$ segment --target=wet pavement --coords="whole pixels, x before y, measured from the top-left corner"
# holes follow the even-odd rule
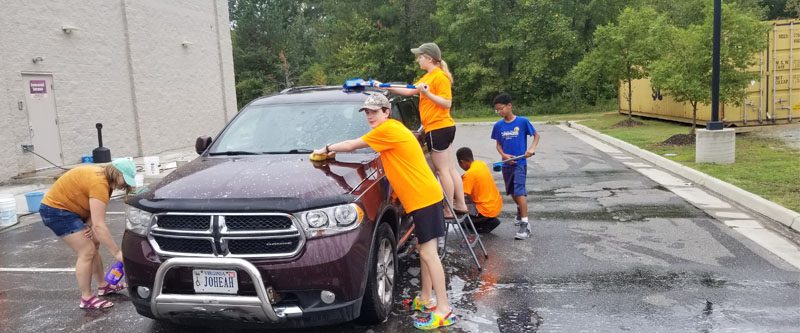
[[[513,203],[505,196],[501,226],[482,238],[491,257],[481,260],[484,270],[479,272],[457,237],[451,237],[448,246],[451,252],[445,262],[448,279],[449,296],[461,321],[443,332],[703,331],[800,331],[800,271],[667,188],[631,168],[634,158],[614,158],[555,126],[538,125],[543,138],[537,153],[529,162],[528,198],[533,234],[529,240],[514,240]],[[118,304],[109,310],[85,311],[77,308],[78,297],[71,268],[75,264],[72,254],[34,215],[25,217],[22,224],[0,234],[0,332],[100,331],[110,332],[231,332],[227,327],[186,327],[156,322],[138,315],[125,295],[110,298]],[[401,260],[401,280],[397,285],[397,306],[387,323],[370,327],[352,323],[298,332],[413,332],[413,314],[400,307],[400,299],[413,295],[419,289],[419,270],[415,256]],[[488,139],[491,126],[459,126],[455,147],[470,146],[477,157],[491,163],[498,158],[492,141]],[[108,216],[113,233],[122,236],[124,215],[114,214]],[[115,200],[108,210],[121,213],[123,204]],[[501,174],[495,173],[496,183],[502,188]]]

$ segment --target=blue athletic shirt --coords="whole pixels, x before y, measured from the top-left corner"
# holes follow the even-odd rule
[[[520,116],[516,116],[514,120],[508,123],[503,119],[496,122],[492,131],[491,138],[500,143],[504,153],[514,156],[524,155],[527,149],[527,136],[533,136],[536,132],[535,128],[527,118]],[[526,166],[526,159],[520,159],[515,162]]]

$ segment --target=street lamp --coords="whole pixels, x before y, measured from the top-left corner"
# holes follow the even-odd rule
[[[723,124],[719,119],[719,93],[720,59],[720,46],[721,24],[721,0],[714,0],[713,35],[712,60],[711,105],[711,121],[707,122],[707,130],[719,130],[723,129]]]
[[[719,115],[720,58],[721,12],[721,0],[714,0],[712,63],[711,102],[711,118],[706,125],[706,129],[700,129],[696,131],[695,162],[700,163],[730,164],[735,162],[735,131],[729,128],[725,129]]]

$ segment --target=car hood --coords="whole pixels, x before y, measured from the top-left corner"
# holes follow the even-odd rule
[[[132,205],[152,211],[215,211],[222,210],[233,211],[266,210],[292,211],[354,201],[354,193],[369,176],[377,170],[377,153],[364,154],[340,154],[336,159],[323,162],[311,162],[306,155],[272,155],[217,157],[202,156],[170,173],[160,182],[150,189],[145,189],[127,202]]]

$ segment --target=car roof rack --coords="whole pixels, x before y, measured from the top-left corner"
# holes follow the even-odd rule
[[[336,86],[314,85],[310,85],[306,86],[299,86],[287,88],[279,92],[281,93],[278,94],[289,94],[296,93],[313,90],[324,90],[337,89],[341,88]]]

